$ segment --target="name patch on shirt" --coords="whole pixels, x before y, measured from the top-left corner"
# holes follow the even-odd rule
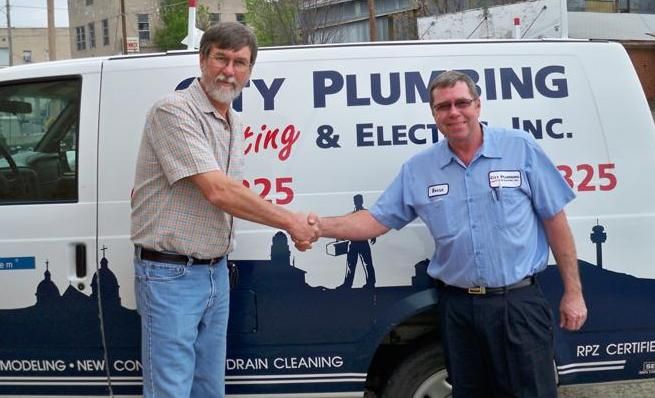
[[[436,196],[440,196],[447,195],[449,191],[449,185],[447,184],[439,184],[437,185],[433,185],[428,187],[428,197],[431,198]]]
[[[521,186],[521,175],[520,171],[516,170],[500,170],[496,171],[489,171],[489,183],[490,187],[495,188],[516,188]]]

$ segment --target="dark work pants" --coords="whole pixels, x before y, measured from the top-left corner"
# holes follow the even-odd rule
[[[447,368],[452,385],[454,398],[556,398],[557,394],[554,366],[552,315],[550,307],[537,284],[509,291],[501,295],[472,295],[457,289],[444,287],[439,288],[439,316]]]

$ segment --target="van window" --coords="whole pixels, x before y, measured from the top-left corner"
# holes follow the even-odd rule
[[[78,200],[77,183],[77,176],[79,109],[81,82],[79,78],[72,78],[67,80],[27,82],[0,85],[0,205],[63,202],[73,202]]]

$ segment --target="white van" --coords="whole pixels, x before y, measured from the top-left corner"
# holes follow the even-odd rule
[[[429,111],[427,85],[441,71],[457,68],[475,79],[482,95],[482,119],[492,125],[517,127],[535,136],[579,196],[566,208],[576,241],[589,318],[581,332],[567,332],[556,326],[561,284],[555,265],[538,276],[553,307],[557,369],[560,384],[578,384],[655,378],[655,194],[655,128],[642,89],[624,49],[616,43],[571,41],[489,41],[481,42],[413,42],[262,49],[250,82],[233,106],[245,115],[246,185],[273,202],[294,209],[332,215],[353,212],[360,194],[362,207],[371,207],[407,157],[441,139]],[[0,387],[0,396],[139,396],[141,389],[140,331],[133,290],[132,247],[129,237],[130,203],[136,155],[147,110],[156,99],[185,86],[199,73],[197,52],[99,58],[11,67],[0,71]],[[238,280],[232,291],[227,366],[227,393],[233,397],[361,397],[365,391],[392,398],[448,396],[448,389],[435,311],[437,293],[425,271],[434,246],[424,225],[418,222],[369,242],[320,240],[309,253],[297,253],[285,232],[245,222],[238,224],[238,245],[229,258],[238,268]],[[346,279],[348,253],[356,268],[353,281]]]

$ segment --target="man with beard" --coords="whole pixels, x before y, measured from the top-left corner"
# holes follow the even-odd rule
[[[257,54],[256,40],[251,30],[236,22],[211,27],[202,37],[199,56],[201,75],[187,89],[176,92],[157,102],[147,116],[137,162],[134,191],[132,196],[131,237],[135,246],[135,286],[138,310],[141,316],[143,380],[143,397],[172,398],[205,398],[224,397],[224,378],[226,358],[226,338],[229,304],[229,280],[226,257],[234,245],[233,216],[287,230],[299,250],[306,250],[317,237],[316,229],[308,225],[304,215],[293,213],[266,201],[242,185],[243,151],[242,126],[239,117],[231,108],[231,104],[249,79]]]

